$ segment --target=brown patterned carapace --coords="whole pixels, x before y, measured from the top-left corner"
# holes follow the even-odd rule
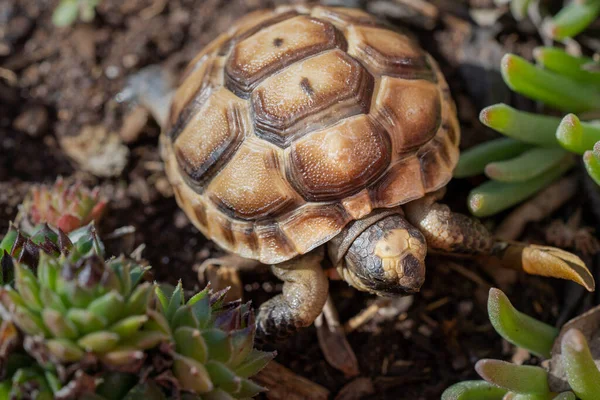
[[[373,17],[357,9],[297,6],[286,6],[270,11],[259,11],[247,16],[210,44],[189,64],[174,98],[168,128],[162,140],[168,175],[174,186],[178,202],[198,228],[222,247],[239,255],[266,263],[278,263],[307,252],[333,238],[352,220],[363,218],[374,209],[394,207],[421,197],[446,185],[458,158],[459,128],[447,85],[434,60],[407,36],[383,26]]]

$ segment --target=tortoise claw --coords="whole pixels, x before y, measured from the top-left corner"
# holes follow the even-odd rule
[[[498,241],[494,244],[491,254],[493,257],[498,258],[502,265],[511,268],[523,270],[528,274],[565,279],[573,281],[581,285],[589,291],[595,291],[595,282],[592,275],[581,258],[572,253],[553,247],[511,242]]]

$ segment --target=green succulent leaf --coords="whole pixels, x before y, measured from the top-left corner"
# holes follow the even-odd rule
[[[102,381],[98,386],[96,390],[96,394],[105,400],[124,400],[125,396],[131,393],[138,382],[138,378],[134,374],[117,372],[108,372],[102,376]],[[147,399],[147,397],[140,396],[138,399]]]
[[[593,151],[588,151],[584,153],[583,159],[585,167],[588,173],[593,180],[600,186],[600,146],[597,142]]]
[[[248,379],[241,379],[241,389],[235,394],[239,398],[252,398],[264,391],[267,390],[263,387]]]
[[[576,395],[572,392],[564,392],[559,394],[552,400],[576,400]]]
[[[488,303],[488,312],[490,320],[496,331],[506,340],[515,345],[526,349],[530,352],[538,356],[546,358],[550,358],[553,344],[559,332],[557,329],[520,312],[514,308],[507,296],[499,289],[492,288],[489,292]]]
[[[124,308],[124,299],[119,293],[112,291],[92,301],[87,308],[88,311],[105,320],[110,324],[116,322],[119,318]]]
[[[79,11],[78,0],[62,0],[61,2],[55,10],[52,16],[52,21],[55,26],[60,27],[64,27],[68,26],[72,24],[76,21]]]
[[[546,69],[571,78],[580,82],[600,86],[600,74],[585,70],[585,66],[593,62],[592,58],[582,57],[576,57],[569,54],[563,49],[556,47],[538,47],[533,50],[533,55],[537,63]]]
[[[252,349],[250,353],[243,362],[233,369],[238,376],[245,378],[251,377],[256,374],[264,368],[277,354],[273,352],[266,352],[260,351],[256,349]]]
[[[565,369],[569,384],[577,396],[583,400],[591,400],[600,398],[600,373],[592,357],[587,341],[582,333],[576,329],[571,329],[563,335],[561,342],[561,351],[565,365]]]
[[[78,345],[87,351],[96,353],[101,354],[108,352],[116,347],[119,342],[120,338],[118,334],[112,332],[106,331],[99,331],[97,332],[90,333],[80,338],[77,342]]]
[[[175,314],[184,303],[184,296],[181,282],[180,280],[172,294],[169,300],[168,306],[165,310],[165,316],[167,320],[171,323]]]
[[[135,333],[128,338],[123,341],[123,345],[128,346],[139,349],[145,350],[153,348],[159,345],[160,343],[168,341],[171,337],[169,335],[163,332],[159,331],[142,331]]]
[[[89,311],[84,309],[72,308],[67,311],[67,318],[76,326],[80,333],[84,335],[92,332],[100,330],[108,326],[108,321],[104,318],[97,315]]]
[[[548,385],[548,372],[542,368],[534,366],[515,365],[504,361],[496,360],[484,359],[477,362],[475,368],[478,374],[489,383],[516,393],[523,394],[546,395],[550,393]]]
[[[178,353],[202,363],[206,363],[208,359],[208,354],[209,350],[200,331],[194,328],[186,326],[175,329],[174,336],[177,354]]]
[[[55,310],[51,309],[46,309],[42,311],[42,318],[45,325],[53,336],[59,338],[74,339],[78,337],[79,333],[77,327],[65,316],[61,313]]]
[[[581,122],[577,116],[573,114],[569,114],[563,118],[556,132],[556,137],[559,143],[566,149],[577,154],[583,154],[587,151],[592,149],[597,142],[600,141],[600,121],[592,123]]]
[[[31,308],[38,311],[42,309],[43,307],[39,294],[40,290],[39,284],[35,276],[27,266],[17,263],[15,266],[15,286],[20,295],[25,303]]]
[[[210,359],[213,360],[228,363],[232,357],[233,349],[231,337],[229,333],[218,329],[208,329],[201,332],[203,338],[209,350]]]
[[[196,360],[176,354],[174,357],[173,371],[182,388],[199,394],[207,393],[213,390],[214,386],[211,380],[208,372],[203,364],[196,361]]]
[[[521,154],[521,155],[510,160],[490,163],[485,167],[485,172],[488,177],[497,181],[504,182],[521,182],[529,180],[541,175],[548,171],[558,167],[561,163],[568,162],[571,155],[563,149],[555,148],[546,148],[536,147]]]
[[[528,8],[531,2],[531,0],[513,0],[511,1],[510,2],[510,7],[511,13],[516,20],[521,20],[525,18],[527,14]]]
[[[25,307],[21,306],[16,306],[12,314],[12,318],[14,322],[21,330],[30,335],[39,335],[46,336],[48,335],[48,331],[43,322],[42,318],[38,315],[31,311]]]
[[[519,155],[533,146],[510,138],[501,138],[482,143],[466,150],[461,153],[459,161],[454,171],[454,178],[464,178],[478,175],[483,173],[486,165],[492,162],[501,161],[509,159]]]
[[[520,111],[503,103],[499,103],[485,108],[481,112],[479,118],[483,124],[509,137],[522,142],[545,147],[558,147],[555,135],[556,130],[560,123],[560,119],[555,117]]]
[[[84,356],[84,352],[77,344],[72,341],[68,339],[50,339],[46,341],[46,345],[50,353],[60,361],[65,362],[75,362],[80,360]]]
[[[129,297],[125,306],[125,314],[130,315],[135,315],[144,314],[148,308],[153,288],[149,283],[145,283],[135,287],[135,288]]]
[[[224,364],[220,362],[214,361],[210,361],[205,364],[207,370],[214,385],[224,390],[228,393],[237,393],[241,388],[242,381],[240,377],[239,377]]]
[[[148,317],[145,315],[134,315],[122,319],[110,327],[108,330],[114,333],[123,338],[128,337],[139,331],[142,327],[144,323],[148,322]]]
[[[559,178],[567,171],[574,166],[574,160],[571,157],[557,166],[534,178],[521,182],[509,182],[488,181],[473,189],[468,196],[468,206],[472,214],[479,217],[490,216],[509,208],[517,204],[530,197]]]
[[[188,305],[184,305],[179,308],[175,313],[173,317],[173,321],[171,323],[171,327],[175,330],[180,327],[185,326],[195,328],[199,328],[200,326],[199,322],[193,312],[192,307]]]
[[[485,381],[468,381],[460,382],[446,389],[442,395],[441,400],[502,400],[508,391],[504,388],[500,388]]]
[[[566,112],[584,112],[600,108],[600,93],[595,88],[559,74],[535,66],[524,59],[513,54],[507,54],[502,58],[501,69],[504,80],[510,88],[516,92]]]
[[[596,0],[581,0],[570,2],[556,14],[553,18],[549,19],[544,23],[543,30],[546,34],[556,40],[562,40],[573,37],[585,30],[589,25],[597,19],[600,14],[600,1]]]

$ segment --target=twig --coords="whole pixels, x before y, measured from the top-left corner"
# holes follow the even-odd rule
[[[366,308],[362,310],[355,316],[346,322],[344,326],[344,330],[347,334],[352,332],[368,322],[376,316],[380,309],[389,306],[391,303],[391,299],[387,298],[378,298],[375,302]]]
[[[325,388],[305,378],[298,375],[275,361],[271,361],[268,365],[253,378],[259,384],[267,388],[266,397],[272,400],[303,400],[307,399],[322,400],[328,399],[329,395],[329,391]]]
[[[330,296],[328,298],[322,312],[315,321],[315,325],[320,346],[328,363],[335,368],[343,372],[347,376],[355,376],[359,374],[358,362],[354,352],[346,338],[344,330],[340,324],[338,315]]]

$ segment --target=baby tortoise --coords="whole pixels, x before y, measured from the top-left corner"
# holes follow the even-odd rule
[[[342,278],[357,289],[381,295],[399,295],[418,292],[425,279],[425,259],[428,249],[441,252],[482,255],[511,267],[537,274],[575,279],[592,290],[593,280],[580,258],[557,249],[495,241],[482,224],[439,203],[459,156],[460,129],[449,88],[436,62],[403,32],[393,30],[358,9],[297,6],[287,6],[248,14],[199,53],[184,72],[176,91],[171,93],[162,73],[152,66],[131,78],[129,91],[151,110],[163,128],[161,140],[162,156],[178,203],[197,228],[221,247],[244,258],[271,265],[274,274],[285,282],[282,294],[261,305],[257,320],[259,336],[279,336],[312,323],[321,311],[327,297],[328,281],[321,264],[326,256]]]

